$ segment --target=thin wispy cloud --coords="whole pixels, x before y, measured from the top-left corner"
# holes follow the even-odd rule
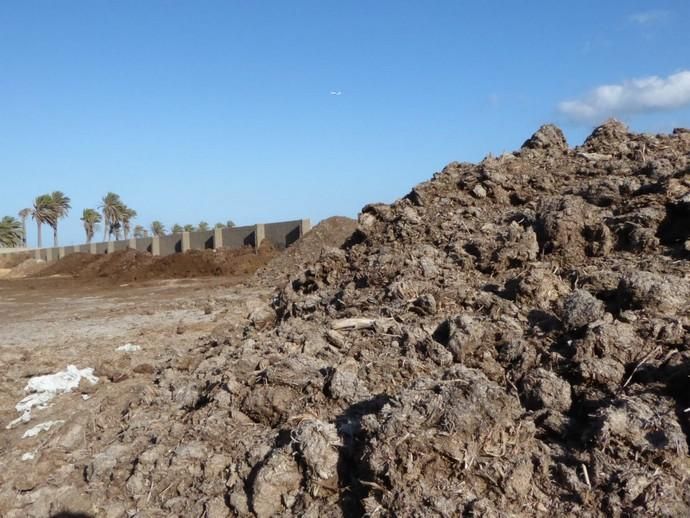
[[[559,111],[572,120],[580,122],[597,122],[608,117],[678,109],[690,105],[690,70],[683,70],[667,77],[651,76],[627,80],[621,83],[598,86],[580,99],[562,101],[558,106]]]
[[[330,95],[337,96],[338,96],[342,95],[342,91],[330,91]]]
[[[665,20],[667,19],[670,13],[664,10],[651,10],[635,13],[629,15],[628,20],[633,23],[640,25],[647,25]]]

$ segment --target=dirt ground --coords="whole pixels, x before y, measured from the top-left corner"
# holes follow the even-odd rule
[[[543,125],[519,150],[473,164],[453,162],[393,203],[364,206],[354,229],[298,253],[306,262],[278,256],[244,283],[217,294],[237,296],[205,337],[174,327],[183,311],[193,312],[194,288],[178,297],[165,297],[173,306],[123,297],[147,326],[145,308],[159,308],[163,325],[152,337],[151,352],[104,356],[95,365],[98,384],[85,383],[36,412],[35,420],[0,431],[0,511],[7,516],[49,516],[67,510],[93,516],[326,517],[690,516],[690,131],[679,129],[668,135],[634,134],[619,122],[610,121],[596,129],[581,146],[570,147],[558,127]],[[27,347],[6,347],[10,382],[3,382],[3,419],[12,420],[27,377],[56,367],[49,349],[36,356],[51,364],[32,367]],[[200,313],[188,314],[190,329],[208,324]],[[22,340],[21,322],[12,322],[14,340]],[[130,310],[123,310],[118,330],[127,326]],[[114,336],[107,350],[130,335]],[[34,421],[49,430],[31,432]],[[272,272],[276,281],[266,281],[261,272]]]
[[[82,400],[83,392],[59,396],[50,408],[34,412],[34,419],[23,429],[45,421],[58,420],[74,423],[83,431],[83,426],[96,426],[104,405],[120,404],[150,385],[155,367],[172,358],[185,359],[190,349],[222,322],[242,320],[256,308],[268,303],[271,289],[246,286],[243,278],[221,277],[151,281],[134,285],[125,284],[116,287],[94,286],[67,278],[0,280],[0,364],[3,374],[0,384],[0,456],[5,467],[15,466],[13,502],[18,503],[23,492],[49,480],[52,474],[21,460],[22,455],[46,448],[47,436],[21,440],[21,430],[5,430],[5,426],[18,416],[14,405],[26,395],[22,390],[29,377],[57,372],[72,364],[81,369],[93,367],[100,382],[93,387],[91,400]],[[61,507],[53,497],[36,497],[30,511],[20,511],[18,516],[49,516]],[[134,344],[142,349],[129,353],[115,350],[126,344]],[[0,500],[0,515],[4,516],[14,504]],[[50,465],[57,468],[64,459],[60,458]],[[85,446],[79,437],[73,445]]]
[[[2,328],[0,346],[4,350],[11,349],[29,353],[44,347],[53,354],[62,347],[70,348],[78,345],[86,351],[93,350],[101,354],[104,350],[128,342],[140,343],[153,337],[157,340],[164,333],[177,336],[175,332],[177,324],[182,322],[186,333],[199,334],[211,330],[221,317],[237,310],[244,315],[254,298],[266,299],[271,290],[251,288],[230,277],[212,277],[197,279],[174,279],[132,284],[125,283],[117,287],[95,286],[69,279],[38,279],[0,280],[0,324]],[[85,351],[76,351],[77,357]]]

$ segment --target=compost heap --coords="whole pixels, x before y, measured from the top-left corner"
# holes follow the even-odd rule
[[[90,284],[94,284],[99,281],[106,284],[164,279],[204,277],[209,276],[228,276],[247,277],[279,255],[267,239],[257,251],[252,247],[237,249],[222,248],[216,249],[195,250],[163,256],[152,256],[148,253],[127,249],[103,255],[84,253],[73,253],[36,271],[31,277],[68,276]]]
[[[580,148],[569,149],[559,128],[545,125],[515,153],[486,158],[481,164],[453,163],[392,205],[376,204],[363,208],[356,231],[342,248],[325,250],[317,261],[295,273],[270,306],[254,312],[244,323],[225,325],[204,345],[194,345],[186,358],[172,358],[152,375],[154,382],[117,405],[116,422],[84,428],[88,448],[63,454],[63,462],[73,464],[15,498],[12,505],[34,506],[28,496],[38,491],[55,502],[67,491],[90,512],[114,517],[139,512],[143,516],[418,516],[642,516],[689,516],[690,507],[688,443],[690,395],[690,208],[689,131],[657,136],[633,134],[613,120],[595,130]]]

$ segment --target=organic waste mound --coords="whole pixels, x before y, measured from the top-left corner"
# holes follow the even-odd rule
[[[690,207],[689,132],[658,136],[631,134],[620,123],[610,122],[597,129],[584,145],[570,150],[557,127],[545,126],[518,151],[475,164],[453,163],[392,205],[374,204],[363,208],[357,229],[344,246],[324,251],[314,263],[294,273],[267,308],[253,312],[245,322],[222,328],[203,345],[193,344],[185,358],[171,358],[128,401],[104,406],[94,425],[83,426],[73,449],[44,446],[74,469],[48,470],[50,481],[26,487],[13,479],[10,465],[0,475],[0,501],[26,512],[38,491],[57,502],[67,494],[89,494],[84,506],[97,513],[202,516],[505,516],[687,516],[690,512],[688,441],[690,396],[690,280],[688,211]],[[75,433],[66,424],[49,434]]]
[[[96,262],[103,260],[104,256],[81,252],[77,252],[69,254],[53,263],[50,263],[38,272],[36,276],[41,276],[43,277],[56,275],[77,276],[83,272],[85,268]]]
[[[196,250],[160,257],[154,257],[149,254],[130,249],[118,251],[103,255],[95,255],[84,253],[76,253],[68,255],[38,272],[35,276],[45,277],[55,275],[71,276],[84,281],[99,281],[117,283],[161,279],[184,278],[211,276],[248,276],[264,265],[277,255],[276,250],[267,241],[256,251],[250,247],[240,249]]]

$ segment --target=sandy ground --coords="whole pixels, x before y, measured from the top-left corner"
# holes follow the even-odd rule
[[[134,285],[126,284],[117,287],[97,286],[78,282],[70,278],[0,280],[0,367],[3,373],[0,385],[0,430],[4,430],[7,423],[18,416],[13,406],[24,396],[23,388],[30,377],[55,372],[73,364],[80,368],[95,367],[97,371],[108,372],[126,357],[135,365],[156,365],[160,359],[180,354],[218,326],[240,319],[268,300],[271,290],[267,288],[248,287],[238,279],[223,277],[154,281]],[[142,350],[135,353],[118,352],[116,348],[127,343],[137,344]],[[139,374],[129,371],[127,377],[135,377]]]

